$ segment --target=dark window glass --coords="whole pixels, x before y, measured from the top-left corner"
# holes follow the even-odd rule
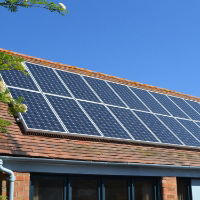
[[[48,174],[45,175],[41,174],[37,175],[32,173],[31,177],[30,194],[30,200],[134,200],[161,200],[160,178],[143,177],[101,176],[90,176],[82,175],[78,176],[70,175],[56,175],[56,176]],[[186,189],[188,187],[181,182],[178,186],[178,190],[180,198],[177,200],[191,200],[184,192]]]
[[[98,183],[97,178],[93,177],[72,177],[71,179],[70,177],[70,182],[72,193],[72,200],[97,200],[98,198]]]
[[[177,188],[178,196],[178,200],[191,200],[191,196],[190,185],[190,181],[187,179],[179,178],[181,179],[177,179]]]
[[[126,179],[122,178],[106,178],[105,181],[105,200],[128,200],[128,184]]]
[[[148,179],[143,178],[142,179],[138,179],[134,180],[135,190],[135,199],[138,200],[154,200],[154,180],[150,179],[146,178]]]
[[[32,185],[34,188],[32,192],[33,192],[31,200],[63,200],[64,192],[64,179],[61,177],[47,176],[41,177],[43,176],[39,176],[32,178]]]

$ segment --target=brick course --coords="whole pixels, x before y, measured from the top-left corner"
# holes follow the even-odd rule
[[[30,184],[30,173],[23,173],[15,172],[16,179],[15,183],[14,200],[29,200],[29,196]]]
[[[162,186],[163,200],[178,200],[177,189],[177,182],[176,177],[162,177]]]

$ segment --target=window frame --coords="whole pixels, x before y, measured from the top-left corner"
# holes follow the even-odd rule
[[[38,173],[31,173],[30,186],[30,195],[29,200],[33,200],[34,190],[33,180],[38,178],[51,176],[49,177],[56,177],[64,179],[63,195],[64,193],[63,200],[72,200],[72,193],[70,179],[74,177],[93,177],[97,179],[98,183],[97,189],[98,191],[98,200],[105,200],[105,187],[104,182],[106,178],[119,178],[121,177],[127,179],[127,192],[128,200],[136,200],[135,197],[135,182],[140,179],[149,179],[153,180],[153,190],[154,200],[162,200],[161,189],[161,177],[150,177],[136,176],[130,177],[132,176],[119,176],[113,175],[115,176],[107,175],[92,175],[72,174],[60,174],[42,173],[44,174]]]

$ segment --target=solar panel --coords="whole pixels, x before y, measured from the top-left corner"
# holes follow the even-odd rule
[[[152,112],[157,113],[168,115],[170,114],[154,99],[147,91],[135,88],[130,87],[131,90],[139,97]]]
[[[0,72],[5,82],[8,86],[12,86],[22,88],[33,90],[37,91],[38,89],[32,79],[30,75],[24,75],[23,73],[16,70],[4,70],[0,71]]]
[[[99,100],[93,92],[81,77],[80,75],[75,74],[62,71],[58,70],[56,70],[56,71],[73,94],[77,99],[81,99],[88,100],[96,102],[99,102]]]
[[[60,133],[71,134],[79,136],[96,136],[108,138],[126,139],[139,141],[178,145],[183,145],[200,147],[200,104],[197,102],[186,100],[176,97],[160,94],[107,81],[50,68],[38,65],[27,63],[28,68],[32,75],[26,76],[17,71],[2,71],[1,74],[6,83],[9,87],[14,97],[21,96],[25,97],[25,103],[28,107],[28,112],[22,114],[23,121],[26,131]],[[38,90],[36,84],[40,86],[41,90]]]
[[[170,96],[170,99],[172,99],[172,101],[178,105],[191,119],[196,120],[200,120],[200,115],[192,108],[182,99],[175,97]]]
[[[104,105],[97,104],[86,102],[80,102],[83,107],[85,110],[96,124],[104,135],[104,136],[109,137],[121,138],[126,139],[131,139],[129,135],[127,133],[120,125],[117,121],[106,108]]]
[[[22,96],[24,99],[24,103],[28,106],[28,110],[27,112],[22,114],[24,120],[28,129],[36,129],[48,131],[53,131],[64,132],[64,130],[60,123],[52,111],[42,95],[38,93],[34,92],[26,91],[22,90],[14,89],[11,88],[10,90],[14,98],[16,98]]]
[[[101,99],[104,103],[114,105],[125,107],[125,106],[121,100],[119,98],[106,83],[105,81],[92,78],[88,77],[84,77],[84,78],[90,85]]]
[[[198,139],[200,140],[200,129],[198,125],[197,125],[192,121],[180,119],[178,121],[186,128]]]
[[[99,135],[100,137],[100,134],[78,105],[75,100],[71,99],[64,98],[47,95],[47,97],[54,108],[63,122],[70,133],[75,133],[91,135]]]
[[[142,112],[135,111],[135,112],[140,118],[151,130],[160,140],[160,141],[164,143],[175,144],[180,144],[181,146],[181,142],[165,127],[153,114]]]
[[[110,109],[120,121],[128,130],[131,133],[135,140],[147,141],[158,142],[158,141],[155,137],[140,121],[130,110],[126,109],[125,109],[114,107],[109,106]]]
[[[155,93],[153,92],[149,92],[167,109],[173,116],[183,118],[186,118],[187,120],[188,117],[183,111],[176,106],[177,105],[173,103],[166,95],[162,94]]]
[[[200,144],[200,143],[180,124],[176,121],[176,119],[170,117],[162,116],[158,116],[174,133],[175,134],[178,136],[185,145],[194,146],[198,146],[199,148]]]
[[[185,100],[188,104],[194,108],[199,114],[200,112],[200,103],[198,102],[191,101],[187,100]]]
[[[108,82],[109,84],[121,98],[130,108],[140,110],[148,111],[147,107],[145,107],[145,106],[136,96],[127,86],[122,85],[109,82]]]
[[[27,65],[29,69],[39,85],[43,92],[48,93],[60,95],[66,96],[70,96],[69,92],[66,89],[56,75],[52,69],[45,67],[28,63],[27,64]]]

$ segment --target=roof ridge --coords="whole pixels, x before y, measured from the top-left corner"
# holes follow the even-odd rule
[[[58,69],[66,70],[93,77],[100,78],[105,80],[112,81],[118,83],[124,84],[130,86],[134,86],[139,88],[148,90],[161,93],[179,97],[191,100],[200,102],[200,97],[193,96],[188,94],[183,94],[183,93],[172,90],[167,89],[149,85],[138,82],[133,81],[118,77],[105,74],[98,72],[97,72],[83,68],[78,67],[60,63],[61,62],[55,62],[48,60],[39,58],[8,50],[1,48],[0,47],[0,52],[5,52],[5,53],[21,57],[28,61],[32,62],[36,64],[40,64],[55,68],[60,68]]]

